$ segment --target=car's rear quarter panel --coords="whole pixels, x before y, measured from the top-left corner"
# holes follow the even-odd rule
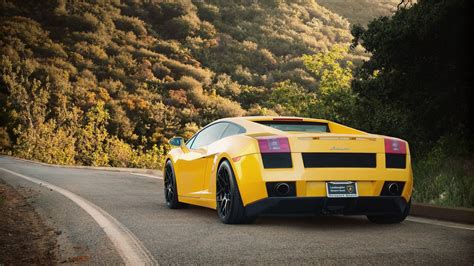
[[[236,159],[245,158],[247,154],[258,154],[258,148],[254,144],[255,139],[252,138],[245,135],[234,135],[220,140],[209,146],[207,151],[209,159],[206,166],[206,176],[204,182],[204,189],[207,189],[209,193],[204,196],[215,200],[216,186],[216,177],[219,164],[224,160],[229,161],[233,170],[236,174],[236,177],[243,177],[243,175],[239,175],[237,174],[241,169],[240,164],[235,163]],[[244,181],[238,179],[237,181],[240,187],[240,182],[246,182],[254,179],[250,176],[246,177]],[[245,167],[250,168],[255,167],[252,163],[247,163]],[[250,190],[248,193],[252,193]]]

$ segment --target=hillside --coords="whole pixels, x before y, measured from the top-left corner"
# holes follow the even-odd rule
[[[149,158],[145,152],[157,145],[151,158],[157,158],[161,151],[161,145],[174,135],[188,136],[199,127],[219,117],[272,112],[272,106],[261,107],[252,96],[256,93],[265,94],[279,82],[288,80],[306,90],[317,91],[319,86],[315,75],[304,66],[301,56],[327,50],[337,43],[346,46],[350,43],[349,23],[338,15],[320,6],[314,1],[176,1],[114,1],[92,2],[60,1],[1,1],[0,41],[2,78],[1,82],[0,149],[12,150],[20,156],[58,163],[101,164],[116,164]],[[358,58],[354,53],[345,55],[346,59]],[[80,154],[96,154],[90,157]]]
[[[371,21],[376,18],[382,16],[391,16],[396,11],[397,6],[402,0],[317,0],[318,4],[319,4],[340,15],[347,19],[352,24],[356,24],[367,25]]]
[[[299,57],[304,54],[312,54],[322,50],[326,50],[335,44],[340,43],[346,44],[350,42],[349,24],[339,16],[320,6],[313,1],[263,1],[259,4],[255,1],[223,1],[209,1],[205,3],[196,3],[200,17],[213,24],[217,32],[214,39],[217,43],[208,50],[201,46],[194,50],[200,61],[215,72],[223,72],[230,75],[233,79],[242,84],[258,86],[262,85],[269,87],[272,83],[289,79],[308,87],[316,85],[313,78],[305,69]]]
[[[306,67],[302,55],[324,53],[334,48],[342,54],[332,57],[345,67],[352,67],[351,61],[358,62],[366,55],[359,49],[348,51],[337,47],[348,47],[352,38],[347,20],[314,1],[293,0],[239,1],[212,0],[150,1],[141,0],[115,1],[72,1],[62,0],[36,1],[2,0],[0,4],[0,49],[2,56],[0,66],[0,150],[12,151],[19,156],[57,163],[102,164],[144,166],[139,162],[158,160],[168,139],[175,135],[189,136],[201,126],[220,117],[229,116],[278,113],[283,114],[300,114],[297,110],[283,107],[277,87],[294,92],[298,101],[309,95],[318,99],[322,72]]]

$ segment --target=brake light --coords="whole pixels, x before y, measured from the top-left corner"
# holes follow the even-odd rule
[[[385,153],[392,154],[406,154],[406,143],[403,141],[395,139],[385,139]]]
[[[259,144],[260,152],[263,153],[287,153],[291,152],[290,149],[288,138],[284,137],[258,137],[257,139]]]
[[[303,121],[303,119],[301,118],[288,118],[282,117],[284,118],[274,118],[271,120],[276,121]]]

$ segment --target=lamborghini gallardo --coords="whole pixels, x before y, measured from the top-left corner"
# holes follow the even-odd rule
[[[234,224],[251,222],[260,215],[365,215],[373,223],[400,223],[406,218],[410,210],[413,181],[409,146],[407,142],[397,138],[372,134],[326,120],[294,117],[237,117],[221,119],[213,122],[203,128],[187,141],[180,137],[171,138],[170,143],[172,148],[165,158],[163,173],[164,179],[164,193],[167,206],[173,210],[191,204],[216,209],[219,217],[223,223]]]

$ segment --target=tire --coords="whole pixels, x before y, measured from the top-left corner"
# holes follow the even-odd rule
[[[165,167],[164,186],[164,194],[166,203],[168,208],[173,209],[177,209],[182,208],[186,206],[185,204],[179,202],[178,197],[178,193],[176,184],[176,180],[175,173],[173,167],[173,166],[170,160],[169,159],[166,163]]]
[[[368,215],[367,218],[372,222],[378,224],[393,224],[400,223],[404,221],[408,215],[411,207],[411,198],[410,200],[407,204],[404,211],[400,214],[388,215]]]
[[[216,181],[216,207],[218,215],[221,221],[225,224],[237,224],[250,223],[254,221],[256,217],[250,217],[246,216],[245,212],[245,208],[243,205],[238,187],[236,182],[235,177],[229,162],[224,160],[220,165],[217,172]]]

